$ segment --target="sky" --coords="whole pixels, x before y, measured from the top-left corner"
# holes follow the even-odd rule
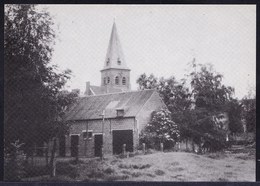
[[[136,79],[143,73],[149,74],[153,73],[155,76],[167,78],[171,76],[175,76],[177,80],[182,79],[187,72],[188,64],[195,58],[196,62],[204,64],[209,63],[213,64],[216,71],[224,75],[223,83],[228,86],[235,87],[235,97],[240,98],[244,97],[250,90],[255,90],[256,74],[256,5],[155,5],[151,6],[131,5],[41,5],[41,8],[47,8],[53,18],[57,32],[57,38],[53,53],[52,64],[57,64],[62,70],[71,69],[73,73],[72,77],[65,88],[69,90],[79,88],[83,94],[85,90],[85,85],[86,81],[90,81],[91,85],[101,85],[101,75],[100,71],[103,67],[113,23],[115,21],[127,65],[131,70],[130,76],[132,91],[137,89]]]

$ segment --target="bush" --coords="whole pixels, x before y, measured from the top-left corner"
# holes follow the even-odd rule
[[[161,109],[163,110],[156,111],[152,113],[152,119],[141,133],[140,136],[140,140],[141,146],[143,142],[144,143],[146,144],[146,148],[150,148],[159,150],[160,148],[160,144],[163,143],[164,145],[164,149],[169,149],[173,147],[178,139],[179,139],[179,131],[178,127],[176,123],[172,121],[171,117],[171,113],[166,109]]]
[[[74,166],[69,162],[57,162],[56,167],[56,171],[57,175],[62,175],[67,176],[71,178],[75,178],[79,176],[79,174],[76,167]]]
[[[20,181],[25,175],[25,155],[21,149],[21,148],[23,144],[19,143],[19,140],[18,140],[13,143],[11,143],[11,147],[10,152],[6,152],[5,150],[4,159],[4,180],[7,181]]]

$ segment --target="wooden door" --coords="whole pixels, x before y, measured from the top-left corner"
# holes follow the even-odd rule
[[[96,157],[101,157],[102,150],[103,140],[103,135],[101,134],[97,134],[95,135],[94,136],[94,153]]]
[[[74,157],[78,156],[78,150],[79,140],[79,136],[77,135],[71,135],[71,156]]]
[[[126,144],[126,151],[131,152],[133,152],[133,131],[131,130],[115,130],[112,132],[113,138],[113,154],[118,154],[122,153],[123,145],[124,144]]]

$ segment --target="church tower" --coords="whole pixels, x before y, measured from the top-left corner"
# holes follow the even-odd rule
[[[119,39],[115,22],[114,21],[111,34],[108,47],[106,56],[103,69],[101,71],[101,87],[107,88],[106,89],[108,93],[111,88],[119,89],[123,91],[128,91],[131,89],[130,82],[130,70],[127,66],[125,61],[121,44]]]

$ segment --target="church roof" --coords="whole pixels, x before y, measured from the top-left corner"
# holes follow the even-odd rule
[[[102,86],[95,86],[91,85],[90,88],[93,94],[96,95],[104,94],[109,92],[110,93],[123,92],[121,91],[123,90],[119,89],[112,87],[106,86],[108,87]]]
[[[65,115],[65,120],[82,120],[101,119],[102,117],[101,115],[104,109],[105,111],[105,118],[113,118],[117,117],[117,109],[124,109],[124,117],[132,117],[136,116],[143,106],[154,93],[157,93],[156,90],[144,90],[142,91],[135,91],[127,92],[115,93],[100,95],[93,96],[79,97],[74,105],[72,105]]]
[[[117,31],[116,25],[114,21],[111,34],[108,47],[103,70],[113,68],[126,69],[130,70],[127,66],[125,60],[122,48]]]

